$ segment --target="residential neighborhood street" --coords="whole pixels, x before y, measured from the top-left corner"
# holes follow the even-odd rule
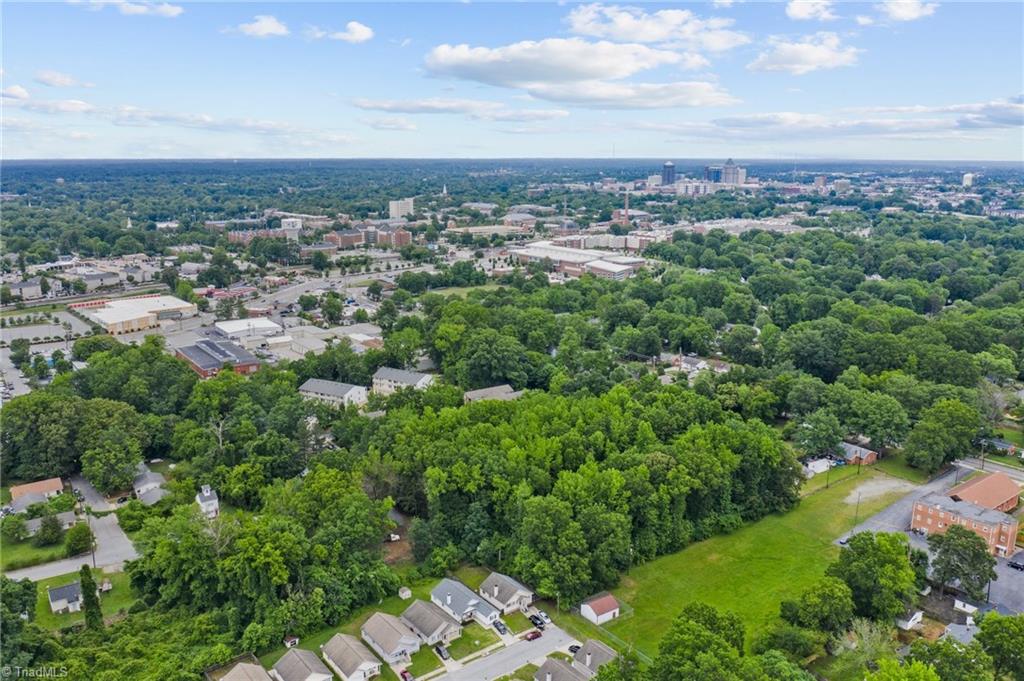
[[[84,499],[84,504],[96,512],[104,512],[114,510],[114,506],[107,501],[104,496],[97,491],[94,486],[90,483],[79,473],[72,476],[70,480],[72,487],[80,491]]]
[[[116,515],[111,514],[103,517],[90,517],[89,521],[96,538],[97,547],[95,554],[96,566],[100,568],[119,565],[138,556],[132,543],[119,526]],[[77,572],[83,564],[92,563],[92,554],[85,555],[12,571],[5,573],[7,577],[16,580],[27,578],[36,581],[64,574]]]
[[[541,638],[531,641],[522,640],[469,663],[463,668],[435,678],[439,681],[489,681],[509,674],[523,666],[532,662],[539,663],[547,655],[571,645],[574,641],[573,637],[554,625],[548,625]]]

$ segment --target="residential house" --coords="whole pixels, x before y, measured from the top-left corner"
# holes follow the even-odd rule
[[[20,485],[11,486],[9,491],[12,501],[15,501],[24,495],[31,494],[40,495],[45,499],[61,494],[63,491],[63,481],[58,477],[54,477]]]
[[[46,503],[47,497],[39,493],[31,492],[20,496],[12,501],[8,506],[13,513],[21,513],[26,512],[28,508],[36,504]]]
[[[408,626],[395,616],[386,613],[376,612],[363,625],[361,629],[361,637],[387,664],[395,664],[401,662],[409,662],[412,655],[419,651],[421,644],[420,639]]]
[[[504,614],[508,614],[518,610],[525,612],[534,600],[535,594],[525,586],[516,580],[506,575],[492,571],[479,588],[480,595]]]
[[[589,679],[596,675],[600,667],[617,657],[617,653],[605,644],[593,639],[587,639],[573,657],[572,667]]]
[[[262,666],[252,663],[242,662],[237,664],[230,670],[220,678],[220,681],[272,681],[272,678]]]
[[[60,524],[62,530],[66,530],[77,523],[77,517],[73,510],[68,512],[57,513],[55,516]],[[40,517],[38,518],[30,519],[25,522],[25,528],[27,536],[33,536],[37,534],[44,518]]]
[[[434,382],[434,376],[427,374],[388,367],[380,367],[375,373],[372,380],[372,391],[376,394],[388,396],[403,388],[412,388],[416,390],[424,390]]]
[[[365,681],[379,675],[382,667],[380,660],[356,637],[344,634],[335,634],[327,643],[321,646],[322,655],[328,666],[332,668],[344,681]]]
[[[400,618],[402,622],[415,632],[426,645],[434,645],[439,643],[447,645],[462,635],[462,626],[437,605],[433,603],[416,599],[403,613]]]
[[[483,626],[488,627],[499,619],[500,613],[495,607],[479,596],[468,587],[460,582],[446,577],[431,592],[431,600],[457,621],[464,623],[474,619]]]
[[[368,399],[368,392],[366,388],[345,383],[314,378],[305,381],[299,389],[299,393],[305,398],[312,399],[338,406],[347,406],[351,405],[360,406],[366,403]]]
[[[285,653],[270,671],[270,676],[279,681],[333,681],[333,675],[314,652],[305,649],[293,648]]]
[[[82,594],[79,580],[67,584],[48,588],[48,599],[51,611],[56,614],[79,612],[82,606]]]
[[[841,442],[840,447],[844,458],[847,464],[852,465],[870,465],[875,463],[878,457],[878,453],[867,448],[854,444],[846,442]]]
[[[196,495],[195,499],[205,517],[209,519],[216,518],[219,514],[219,500],[217,492],[208,485],[203,485],[200,490]]]
[[[618,617],[620,613],[620,606],[615,597],[606,593],[598,595],[587,600],[582,603],[580,609],[581,615],[586,619],[594,623],[599,625]]]
[[[464,402],[469,403],[482,400],[497,400],[508,401],[515,400],[523,394],[523,391],[515,391],[509,384],[504,384],[470,391],[464,393]]]
[[[538,670],[535,672],[533,677],[534,681],[587,681],[587,677],[580,672],[573,668],[571,664],[563,660],[555,658],[547,658]]]
[[[919,625],[923,619],[923,611],[912,607],[907,607],[902,615],[897,618],[896,623],[901,630],[908,631]]]
[[[162,487],[167,481],[162,474],[151,471],[145,463],[140,462],[133,483],[133,491],[137,499],[145,506],[152,506],[170,493]]]

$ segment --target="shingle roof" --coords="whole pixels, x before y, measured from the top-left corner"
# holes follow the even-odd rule
[[[574,655],[574,661],[596,673],[600,666],[618,657],[615,651],[603,643],[593,639],[588,639]],[[587,655],[590,654],[590,665],[587,664]]]
[[[510,385],[506,384],[494,386],[470,391],[464,393],[464,401],[471,402],[487,399],[504,400],[513,400],[522,395],[522,391],[514,391]]]
[[[283,681],[305,681],[312,674],[322,674],[332,678],[332,673],[314,652],[298,648],[292,648],[272,667]]]
[[[438,606],[433,603],[420,600],[416,600],[401,614],[401,619],[422,637],[428,639],[436,636],[447,629],[458,625],[453,619]]]
[[[601,615],[609,613],[620,607],[615,597],[610,594],[603,594],[584,601],[584,604],[590,607],[596,615]]]
[[[40,480],[25,484],[12,486],[9,491],[13,501],[24,495],[33,493],[44,495],[50,493],[62,492],[63,488],[63,484],[60,478],[54,477],[48,479]]]
[[[199,503],[206,503],[218,501],[218,496],[217,491],[206,485],[204,485],[197,494],[196,498]]]
[[[403,623],[396,617],[387,613],[376,612],[364,623],[362,630],[365,636],[369,638],[382,650],[386,653],[393,653],[401,648],[403,637],[415,638],[415,634]]]
[[[548,658],[537,671],[533,677],[535,681],[586,681],[586,676],[582,673],[572,668],[570,664],[560,659]]]
[[[849,461],[859,457],[861,458],[865,458],[874,451],[855,444],[841,441],[840,446],[843,451],[844,458]]]
[[[425,378],[431,375],[422,373],[388,367],[380,367],[373,376],[374,380],[378,378],[408,385],[415,385]]]
[[[24,494],[11,502],[9,505],[15,513],[20,513],[26,510],[31,506],[38,503],[45,503],[47,499],[42,493],[31,492],[33,493]]]
[[[1004,504],[1021,493],[1021,488],[1016,482],[1004,473],[1000,472],[994,472],[971,479],[949,490],[947,495],[956,500],[969,502],[989,509],[994,509]]]
[[[454,612],[460,615],[464,618],[470,616],[475,612],[486,618],[491,617],[497,614],[497,610],[465,585],[455,580],[444,578],[431,592],[432,599],[444,604]],[[449,595],[451,600],[448,602]]]
[[[69,524],[73,524],[76,520],[76,514],[72,511],[66,511],[68,512],[57,513],[55,516],[61,525],[62,527]],[[41,526],[43,519],[44,518],[40,517],[38,518],[30,519],[25,522],[25,528],[29,534],[34,534]]]
[[[501,573],[493,572],[481,583],[480,594],[485,594],[501,603],[506,604],[520,591],[533,594],[531,590],[513,578]],[[497,585],[497,595],[494,594],[494,589]]]
[[[48,588],[48,599],[51,604],[60,601],[65,600],[69,603],[74,603],[81,599],[81,589],[79,580],[74,582],[56,587],[52,587]]]
[[[235,665],[231,670],[221,677],[221,681],[273,681],[267,672],[260,666],[255,664],[243,662]]]
[[[152,506],[169,494],[169,492],[161,487],[156,487],[148,490],[139,495],[138,494],[138,499],[144,506]]]
[[[322,653],[346,676],[350,676],[364,664],[379,664],[379,661],[363,643],[353,636],[342,634],[335,634],[327,643],[322,646]]]
[[[299,389],[299,393],[309,392],[343,398],[350,392],[358,387],[354,385],[345,383],[314,378],[306,380]]]

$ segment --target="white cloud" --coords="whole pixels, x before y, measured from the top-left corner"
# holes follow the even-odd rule
[[[380,117],[376,118],[364,118],[359,121],[370,127],[378,130],[393,131],[414,131],[418,128],[413,122],[401,117]]]
[[[712,5],[717,8],[729,8],[733,6],[735,0],[712,0]]]
[[[93,87],[93,83],[80,82],[72,76],[68,74],[53,70],[41,70],[36,73],[34,77],[35,82],[51,87]]]
[[[502,103],[482,100],[447,98],[427,98],[407,100],[374,100],[361,98],[353,101],[354,106],[360,109],[409,114],[460,114],[479,120],[508,121],[535,121],[562,118],[569,115],[567,111],[555,109],[511,109]]]
[[[960,129],[980,128],[1024,127],[1024,97],[1017,97],[974,103],[934,106],[921,105],[864,107],[853,110],[858,112],[871,113],[900,114],[948,114],[954,116],[955,125]]]
[[[648,13],[639,8],[595,3],[574,8],[566,18],[570,31],[577,34],[626,42],[649,43],[676,43],[692,49],[716,52],[727,50],[751,42],[746,35],[728,28],[734,23],[732,19],[722,18],[701,19],[689,10],[677,9],[666,9]]]
[[[96,107],[84,101],[71,99],[65,100],[39,100],[31,99],[27,97],[12,100],[8,102],[8,106],[41,113],[56,114],[67,114],[90,113],[96,111]],[[5,98],[8,92],[5,90]]]
[[[275,17],[271,15],[255,15],[253,22],[239,24],[236,30],[246,35],[251,37],[262,38],[284,36],[289,35],[289,30],[285,24],[281,22]]]
[[[374,37],[374,31],[369,27],[356,21],[351,21],[347,23],[344,31],[333,31],[322,29],[316,26],[312,26],[307,29],[305,33],[308,38],[316,40],[326,38],[332,40],[338,40],[356,44],[366,42]]]
[[[875,23],[873,18],[869,16],[865,15],[857,15],[855,19],[856,23],[860,26],[869,26]]]
[[[154,16],[166,18],[175,18],[184,12],[184,7],[164,2],[153,2],[118,0],[68,0],[75,4],[86,4],[91,9],[100,10],[107,6],[116,7],[121,14],[129,16]]]
[[[770,49],[760,53],[755,60],[748,65],[748,69],[758,71],[782,71],[797,75],[802,75],[818,70],[835,68],[854,65],[861,50],[853,47],[843,46],[839,35],[829,32],[820,32],[792,42],[775,36],[769,39]]]
[[[879,11],[892,21],[911,21],[932,15],[936,10],[939,4],[925,2],[922,0],[885,0],[876,6]]]
[[[87,140],[95,138],[95,134],[81,131],[68,130],[63,126],[58,127],[43,124],[36,121],[14,118],[7,118],[4,122],[4,129],[6,133],[17,134],[36,139],[42,136],[55,137],[68,140],[77,141]]]
[[[28,100],[30,96],[27,90],[23,86],[17,85],[13,85],[3,89],[1,93],[3,98],[22,100]]]
[[[786,13],[788,17],[797,20],[815,20],[826,21],[836,19],[837,15],[832,11],[833,5],[833,0],[790,0],[786,7]]]
[[[535,97],[556,102],[590,108],[607,109],[643,109],[720,106],[735,104],[740,101],[712,83],[701,81],[682,81],[659,83],[640,83],[597,81],[581,81],[567,84],[537,84],[529,92]]]

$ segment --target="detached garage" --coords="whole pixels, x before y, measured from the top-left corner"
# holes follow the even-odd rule
[[[603,594],[591,598],[581,604],[580,611],[582,616],[586,619],[594,623],[599,625],[616,618],[620,615],[620,605],[613,595],[609,594]]]

